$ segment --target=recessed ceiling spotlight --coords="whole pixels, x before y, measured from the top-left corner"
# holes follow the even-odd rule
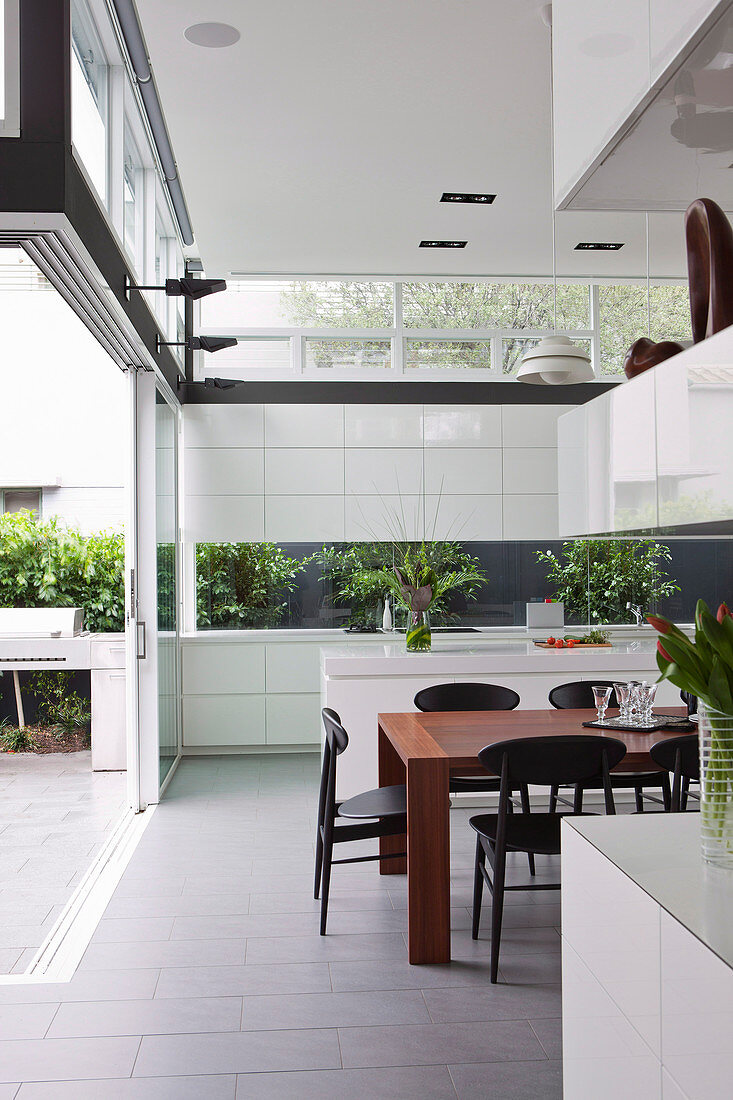
[[[466,248],[467,241],[424,240],[422,240],[419,244],[419,248],[444,248],[448,249],[453,248]]]
[[[234,45],[241,37],[240,32],[234,27],[225,23],[211,22],[204,22],[189,26],[184,32],[184,37],[193,44],[207,48],[222,48]]]
[[[449,203],[478,204],[486,205],[493,203],[496,197],[496,194],[476,193],[444,192],[439,201]]]
[[[574,250],[586,250],[609,251],[615,251],[619,250],[624,246],[622,242],[580,242],[575,246]]]

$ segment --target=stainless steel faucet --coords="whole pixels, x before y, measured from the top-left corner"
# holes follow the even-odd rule
[[[631,602],[627,602],[626,609],[631,611],[635,618],[637,626],[641,626],[643,622],[644,616],[643,609],[641,605],[632,604]]]

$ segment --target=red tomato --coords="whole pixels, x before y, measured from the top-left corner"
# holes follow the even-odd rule
[[[568,640],[566,644],[568,648],[574,648],[576,644],[575,640],[571,639],[569,640]]]
[[[557,639],[554,644],[555,648],[559,648],[560,649],[564,647],[564,641],[561,639]]]
[[[551,645],[555,645],[555,637],[551,636],[547,638],[546,643],[546,644]]]

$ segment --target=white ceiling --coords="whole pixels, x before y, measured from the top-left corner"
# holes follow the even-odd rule
[[[535,0],[212,0],[136,0],[193,223],[197,247],[208,273],[549,275],[551,271],[549,32],[540,19]],[[567,275],[642,275],[647,268],[643,215],[566,212],[558,215],[558,272]],[[684,275],[682,216],[654,215],[651,232],[652,274]],[[203,20],[230,23],[242,32],[239,42],[227,49],[202,49],[183,38],[186,27]],[[488,207],[441,205],[438,200],[445,189],[497,193],[496,203]],[[619,240],[627,243],[619,253],[573,253],[578,240]],[[453,251],[418,249],[420,239],[468,239],[467,248]]]

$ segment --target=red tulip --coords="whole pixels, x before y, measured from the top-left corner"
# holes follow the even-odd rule
[[[717,621],[721,624],[726,616],[733,616],[733,611],[732,613],[725,602],[720,604],[717,613]]]
[[[666,651],[662,645],[661,641],[658,639],[657,646],[657,650],[666,661],[670,663],[673,663],[672,659]]]
[[[653,615],[647,615],[646,617],[648,622],[661,634],[666,634],[670,632],[672,628],[671,624],[665,620]]]

